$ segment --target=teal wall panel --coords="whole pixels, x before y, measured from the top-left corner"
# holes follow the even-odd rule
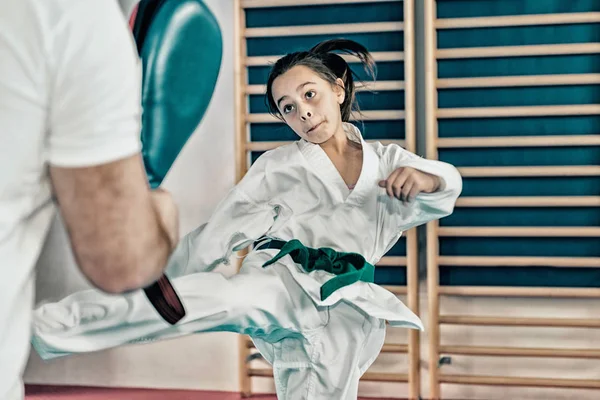
[[[580,135],[594,135],[600,133],[600,116],[592,115],[590,116],[558,116],[536,117],[492,118],[476,118],[444,119],[440,120],[438,125],[439,137],[468,137],[505,136]]]
[[[470,267],[453,267],[449,269],[441,267],[439,279],[441,285],[478,286],[485,282],[486,286],[510,286],[523,287],[532,286],[532,276],[536,277],[534,283],[537,287],[570,287],[575,288],[600,287],[600,269],[565,267],[518,267],[477,267],[475,271]]]
[[[390,22],[403,20],[403,8],[401,3],[391,1],[372,4],[359,4],[307,6],[285,7],[274,7],[267,10],[258,8],[246,10],[246,26],[249,28],[283,26],[316,25],[323,24],[343,24],[369,22]]]
[[[600,146],[574,146],[572,147],[532,147],[524,148],[514,147],[508,148],[504,147],[467,149],[463,148],[454,148],[440,149],[439,154],[440,158],[458,167],[489,166],[545,166],[560,165],[564,166],[577,165],[595,165],[600,163]]]
[[[374,121],[352,122],[361,129],[365,140],[400,140],[405,138],[405,125],[403,120],[397,120],[395,121]],[[282,123],[263,123],[261,124],[253,124],[251,131],[251,141],[290,141],[298,139],[297,135],[286,125]]]
[[[492,16],[539,14],[578,12],[600,11],[600,3],[596,0],[436,0],[437,4],[437,18],[452,18]]]
[[[402,51],[403,47],[403,34],[400,32],[383,32],[379,33],[345,34],[339,35],[321,35],[291,36],[267,38],[249,38],[247,41],[247,50],[248,56],[257,56],[278,55],[296,51],[305,51],[322,41],[337,38],[343,38],[355,41],[363,45],[371,52],[390,51]]]
[[[440,241],[440,252],[446,256],[532,256],[565,257],[600,257],[600,249],[597,238],[578,238],[568,237],[564,238],[554,237],[441,237]],[[477,269],[472,272],[476,273]]]
[[[448,89],[440,90],[438,94],[438,103],[440,108],[471,107],[494,107],[517,106],[557,105],[580,104],[600,104],[600,85],[572,85],[570,86],[516,87],[498,88],[478,88]]]
[[[396,267],[392,268],[386,267],[377,267],[375,270],[375,277],[374,281],[380,285],[390,285],[405,286],[407,285],[406,268],[402,267]]]
[[[402,236],[397,242],[390,250],[387,255],[392,256],[406,256],[406,237]]]
[[[530,45],[554,44],[591,43],[600,41],[600,23],[592,24],[561,25],[549,26],[505,27],[476,28],[443,30],[437,34],[438,49],[454,48]]]
[[[457,207],[450,216],[440,220],[440,226],[480,226],[519,227],[537,226],[542,227],[563,227],[580,226],[589,227],[600,226],[600,214],[596,207],[545,207],[541,208],[531,207],[517,207],[505,208],[497,207],[465,208]]]
[[[600,104],[599,84],[583,85],[468,88],[438,89],[438,105],[440,109],[457,108],[552,106]],[[569,55],[486,57],[438,59],[438,78],[450,78],[551,75],[556,74],[600,74],[600,54],[573,54]],[[600,23],[583,23],[576,24],[450,29],[440,29],[436,32],[438,49],[456,48],[591,43],[600,43]],[[548,116],[537,117],[498,117],[438,119],[438,136],[442,138],[499,137],[505,136],[600,135],[600,115]],[[600,253],[600,237],[439,237],[440,256],[479,256],[598,257]],[[582,146],[529,147],[443,148],[438,150],[439,158],[460,167],[600,166],[600,146]],[[600,207],[462,207],[458,206],[452,215],[439,221],[442,227],[483,227],[487,226],[516,227],[600,227]],[[600,268],[497,267],[441,266],[440,283],[444,285],[600,287]],[[464,178],[462,197],[537,196],[600,196],[600,176],[536,177],[468,177]],[[600,0],[437,0],[437,18],[454,18],[594,12],[600,11]]]
[[[582,55],[561,55],[510,57],[498,58],[452,59],[439,59],[438,64],[438,77],[443,78],[502,76],[538,75],[559,74],[583,74],[600,72],[600,54],[584,54]]]
[[[596,176],[589,176],[587,177],[518,177],[494,178],[464,178],[462,195],[466,197],[473,196],[480,197],[511,196],[597,196],[600,192],[600,177]],[[600,248],[600,237],[598,240]]]

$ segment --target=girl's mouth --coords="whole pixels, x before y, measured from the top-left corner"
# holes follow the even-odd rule
[[[321,122],[319,123],[311,128],[311,129],[308,130],[307,133],[310,133],[319,127],[323,122]]]

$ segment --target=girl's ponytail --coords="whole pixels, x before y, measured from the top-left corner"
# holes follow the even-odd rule
[[[324,64],[339,78],[344,82],[345,99],[340,108],[343,122],[349,121],[353,110],[358,112],[358,105],[356,101],[356,88],[354,82],[354,75],[349,65],[344,58],[333,51],[339,51],[359,58],[366,72],[375,80],[375,63],[372,56],[364,46],[357,42],[345,39],[334,39],[320,42],[308,52],[322,58]]]

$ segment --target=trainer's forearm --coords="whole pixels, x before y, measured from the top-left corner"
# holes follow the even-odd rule
[[[160,276],[165,266],[173,246],[168,230],[161,218],[161,207],[157,205],[148,187],[140,155],[101,166],[85,168],[51,168],[51,175],[58,202],[72,246],[75,258],[83,274],[99,289],[112,293],[118,293],[146,286]]]
[[[138,214],[131,217],[127,228],[122,229],[120,233],[123,245],[116,248],[111,245],[109,246],[114,249],[111,256],[103,263],[106,270],[106,291],[119,293],[148,286],[162,275],[170,255],[176,244],[174,237],[177,233],[170,227],[173,223],[166,214],[163,207],[155,201],[155,198],[150,196],[150,203],[146,209],[131,210],[132,214]],[[113,278],[120,275],[122,276],[118,279]],[[133,227],[139,225],[137,229]]]

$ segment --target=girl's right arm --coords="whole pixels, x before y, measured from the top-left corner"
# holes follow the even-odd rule
[[[208,221],[186,235],[180,242],[170,259],[165,273],[171,278],[197,272],[211,271],[220,264],[227,263],[233,252],[244,249],[265,234],[272,227],[277,216],[276,207],[268,200],[257,200],[257,198],[266,199],[271,198],[264,192],[268,190],[264,184],[265,168],[264,162],[258,159],[239,184],[234,187],[218,205]]]

